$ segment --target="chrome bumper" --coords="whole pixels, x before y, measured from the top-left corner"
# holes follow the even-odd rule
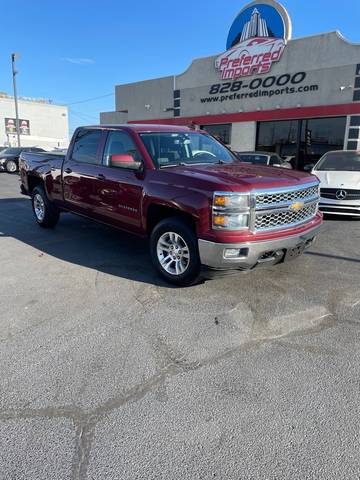
[[[287,259],[287,251],[292,249],[301,248],[308,248],[314,241],[320,230],[321,226],[317,226],[301,234],[274,240],[230,244],[216,243],[200,239],[198,242],[201,264],[210,268],[218,270],[249,270],[260,264],[275,264]],[[228,249],[240,249],[241,251],[239,256],[235,258],[225,258],[225,252]]]

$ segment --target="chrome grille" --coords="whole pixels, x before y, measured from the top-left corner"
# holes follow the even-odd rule
[[[318,198],[319,194],[319,189],[318,185],[309,186],[311,187],[292,190],[273,192],[261,192],[256,195],[256,208],[268,208],[273,206],[275,207],[282,204],[287,204],[294,201],[299,200],[306,201],[310,201]]]
[[[345,191],[346,193],[346,197],[340,200],[360,200],[360,190],[350,189],[345,189],[342,187],[338,187],[340,188],[322,188],[321,191],[321,197],[331,199],[337,199],[336,194],[340,191]]]
[[[261,231],[289,227],[298,224],[302,223],[311,219],[315,216],[317,212],[318,206],[317,202],[310,204],[306,205],[301,209],[297,211],[286,210],[278,211],[276,209],[272,212],[268,212],[264,213],[258,212],[256,213],[255,222],[255,230]]]

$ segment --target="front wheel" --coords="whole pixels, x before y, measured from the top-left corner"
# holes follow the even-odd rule
[[[7,172],[10,173],[15,173],[17,170],[17,165],[15,161],[13,160],[8,160],[5,166]]]
[[[59,217],[59,212],[57,208],[50,202],[42,186],[38,186],[33,189],[32,195],[32,205],[35,218],[37,222],[41,227],[46,228],[52,228],[58,223]]]
[[[163,220],[155,227],[151,234],[150,243],[150,248],[152,260],[156,269],[165,280],[173,284],[180,286],[184,286],[193,284],[199,276],[200,270],[200,261],[196,236],[192,228],[183,220],[174,217]]]

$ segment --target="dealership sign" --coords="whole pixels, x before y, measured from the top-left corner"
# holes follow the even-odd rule
[[[274,63],[280,60],[285,49],[287,41],[291,38],[291,21],[284,7],[273,0],[262,0],[253,2],[242,9],[234,21],[229,32],[227,43],[227,50],[215,60],[215,67],[220,72],[222,80],[232,80],[241,77],[268,73]]]

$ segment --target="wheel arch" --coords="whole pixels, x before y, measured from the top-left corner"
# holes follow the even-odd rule
[[[148,205],[146,213],[146,233],[150,235],[155,226],[161,221],[167,218],[175,217],[183,220],[193,229],[196,234],[197,230],[197,218],[193,214],[173,205],[165,204],[152,203]]]

